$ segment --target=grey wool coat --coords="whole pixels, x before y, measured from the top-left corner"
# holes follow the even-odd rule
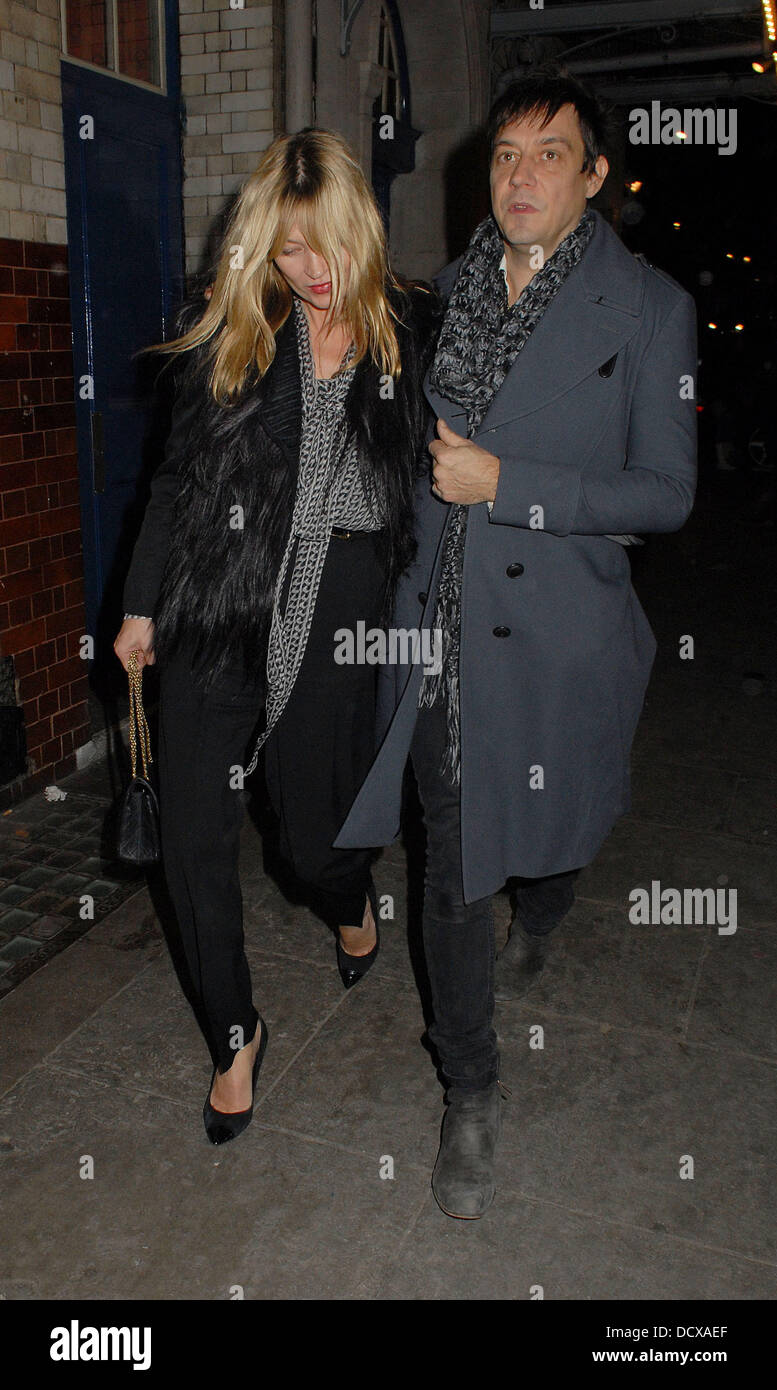
[[[468,903],[499,890],[511,875],[540,877],[590,863],[616,819],[630,808],[630,751],[657,645],[631,583],[627,552],[613,534],[673,532],[683,525],[692,509],[696,477],[696,317],[693,299],[672,278],[631,254],[598,212],[592,240],[517,357],[473,438],[501,461],[493,512],[483,503],[469,507],[461,597],[460,690],[461,766],[461,846],[464,898]],[[338,847],[380,846],[399,834],[403,774],[414,729],[422,666],[412,661],[380,668],[377,749],[373,765],[334,844]],[[426,479],[418,491],[418,556],[398,589],[394,625],[400,629],[432,626],[443,540],[450,506],[435,498]],[[462,410],[430,389],[428,374],[423,387],[435,414],[466,435]],[[460,262],[453,262],[436,279],[443,298],[451,292]]]

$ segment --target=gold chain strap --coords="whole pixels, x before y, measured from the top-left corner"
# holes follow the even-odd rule
[[[137,774],[137,749],[139,741],[143,768],[143,777],[148,779],[148,765],[153,761],[150,748],[149,732],[142,701],[142,671],[137,664],[137,652],[134,650],[129,653],[128,662],[129,694],[129,729],[132,775],[133,779]]]

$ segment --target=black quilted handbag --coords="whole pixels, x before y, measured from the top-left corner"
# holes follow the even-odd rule
[[[132,777],[122,796],[118,825],[118,857],[122,860],[142,865],[156,863],[160,858],[159,810],[157,796],[148,776],[148,766],[152,762],[148,728],[142,704],[142,670],[138,668],[136,652],[132,651],[128,659],[129,697],[129,730]],[[139,744],[144,775],[137,772],[137,754]]]

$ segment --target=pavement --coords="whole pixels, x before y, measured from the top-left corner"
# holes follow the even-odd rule
[[[139,875],[116,862],[109,835],[117,785],[116,763],[103,758],[61,780],[66,799],[49,803],[40,792],[0,816],[0,1157],[3,1240],[0,1255],[0,1299],[228,1300],[238,1285],[247,1299],[482,1300],[771,1300],[777,1296],[777,1012],[773,1006],[777,954],[777,838],[773,523],[748,504],[744,479],[714,475],[703,485],[692,521],[679,534],[652,538],[633,558],[635,583],[660,645],[633,752],[633,805],[578,880],[577,903],[556,937],[546,969],[523,1001],[496,1005],[504,1099],[495,1203],[480,1222],[451,1220],[436,1207],[429,1181],[439,1142],[443,1095],[425,1039],[426,990],[419,937],[418,846],[414,827],[377,862],[376,882],[384,903],[381,955],[368,976],[346,994],[337,975],[333,939],[316,916],[286,897],[264,866],[261,802],[248,802],[240,854],[246,937],[256,1004],[270,1029],[252,1124],[236,1141],[216,1150],[206,1141],[201,1114],[211,1075],[211,1059],[180,985],[166,938],[174,930],[161,874]],[[666,887],[737,891],[736,931],[715,922],[630,922],[631,891]],[[500,945],[511,915],[506,893],[495,899]],[[679,655],[686,637],[694,637],[693,658]],[[95,917],[81,917],[86,893]]]

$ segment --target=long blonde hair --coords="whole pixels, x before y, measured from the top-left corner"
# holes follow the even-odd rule
[[[398,376],[402,368],[393,319],[397,319],[386,297],[386,287],[402,288],[388,265],[384,227],[375,199],[349,146],[339,135],[325,130],[310,128],[275,139],[243,186],[223,234],[216,275],[208,305],[199,321],[179,337],[144,349],[179,354],[209,341],[210,389],[217,403],[228,404],[239,398],[253,363],[262,377],[275,355],[275,335],[291,311],[293,298],[289,285],[274,263],[295,222],[312,248],[326,260],[333,286],[328,322],[342,321],[349,326],[355,349],[352,366],[368,353],[384,374]],[[350,256],[350,273],[346,275],[344,249]]]

